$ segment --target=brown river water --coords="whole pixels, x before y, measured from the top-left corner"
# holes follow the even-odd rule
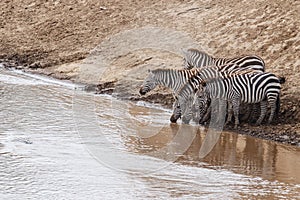
[[[0,199],[148,199],[300,199],[300,148],[281,144],[227,132],[208,134],[206,129],[193,125],[169,124],[169,118],[172,111],[142,102],[136,103],[118,100],[112,96],[96,95],[82,91],[82,86],[16,71],[10,71],[0,68],[0,113],[2,121],[0,127]]]

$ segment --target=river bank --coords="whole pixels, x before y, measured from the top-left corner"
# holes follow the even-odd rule
[[[263,139],[270,140],[282,143],[291,145],[300,146],[300,135],[299,131],[300,129],[298,121],[293,117],[297,112],[297,105],[299,108],[299,101],[296,99],[291,99],[290,98],[288,102],[287,99],[283,99],[281,103],[281,108],[279,116],[274,120],[272,124],[267,124],[266,122],[260,126],[255,126],[254,124],[242,123],[240,127],[236,130],[230,125],[225,127],[224,130],[234,132],[238,134],[244,134]],[[120,93],[118,89],[117,82],[106,82],[96,85],[90,84],[86,84],[85,91],[92,92],[98,94],[111,94],[115,96],[120,99],[134,101],[143,101],[152,103],[157,104],[169,109],[172,109],[173,98],[172,94],[167,91],[163,92],[155,92],[143,97],[137,94],[127,93]],[[72,77],[59,75],[54,72],[56,71],[48,70],[44,70],[32,69],[25,67],[16,65],[16,63],[12,62],[4,62],[2,59],[2,62],[6,68],[13,69],[18,69],[28,73],[39,74],[56,78],[62,80],[69,80],[73,81]],[[181,123],[179,119],[179,123]]]

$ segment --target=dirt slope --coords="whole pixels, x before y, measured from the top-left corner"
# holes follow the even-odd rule
[[[257,54],[265,60],[268,71],[286,77],[287,81],[282,90],[282,110],[276,125],[256,127],[245,125],[239,132],[292,144],[300,145],[300,84],[300,2],[295,0],[279,1],[280,0],[264,1],[257,0],[251,1],[243,1],[235,0],[223,1],[173,0],[167,1],[133,0],[125,1],[69,0],[65,1],[55,0],[42,1],[38,0],[16,0],[8,1],[0,1],[1,12],[0,19],[0,59],[8,63],[7,66],[18,66],[25,69],[47,74],[60,78],[95,84],[120,80],[120,77],[126,76],[126,81],[119,83],[118,89],[122,90],[121,83],[127,87],[132,95],[132,99],[140,99],[136,92],[138,86],[145,76],[145,69],[164,66],[181,68],[181,60],[180,53],[149,49],[135,50],[130,51],[130,42],[121,48],[127,48],[127,52],[121,51],[116,55],[110,57],[110,62],[115,67],[100,73],[105,75],[105,79],[95,78],[98,62],[94,63],[94,68],[78,66],[85,58],[89,58],[96,48],[97,55],[108,57],[114,52],[118,51],[125,40],[113,42],[108,39],[127,30],[146,27],[157,27],[184,33],[197,42],[200,48],[217,57],[231,57],[242,54]],[[144,32],[144,37],[150,44],[157,43],[169,45],[165,41],[148,38],[147,32]],[[152,94],[147,100],[158,102],[157,95],[161,100],[166,95]],[[181,45],[187,47],[188,42],[182,41],[173,45],[178,49]],[[170,105],[171,101],[170,96],[163,100],[163,103]],[[103,41],[108,41],[107,46],[103,45]],[[133,72],[128,77],[128,71]]]

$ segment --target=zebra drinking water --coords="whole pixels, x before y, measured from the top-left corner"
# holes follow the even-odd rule
[[[261,111],[260,116],[256,122],[257,125],[260,125],[266,114],[267,104],[269,104],[271,108],[271,113],[268,121],[271,122],[276,110],[279,110],[279,99],[281,86],[280,84],[281,80],[273,74],[264,72],[259,73],[242,70],[236,70],[233,74],[225,71],[221,72],[216,72],[216,70],[212,68],[205,68],[200,72],[189,80],[187,84],[182,88],[178,94],[178,101],[183,112],[183,122],[186,117],[188,122],[189,118],[190,109],[185,105],[190,96],[198,92],[204,92],[211,98],[219,98],[228,101],[232,103],[235,120],[235,127],[236,129],[239,123],[239,118],[238,118],[240,102],[249,103],[260,103]]]
[[[144,81],[139,91],[140,95],[144,95],[154,89],[157,85],[161,85],[171,89],[173,92],[174,97],[177,96],[178,91],[179,91],[184,84],[189,80],[189,78],[196,74],[200,69],[187,70],[165,69],[157,69],[153,70],[149,70],[148,75]],[[171,122],[176,123],[176,122],[179,117],[174,119],[173,114],[170,119]],[[177,110],[175,110],[179,104],[175,101],[173,105],[175,112],[177,112]]]

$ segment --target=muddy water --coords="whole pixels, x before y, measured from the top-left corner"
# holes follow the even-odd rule
[[[170,125],[168,121],[171,111],[145,105],[141,101],[137,104],[117,100],[108,96],[96,96],[81,91],[80,86],[67,83],[0,69],[0,113],[2,121],[0,127],[0,199],[152,199],[266,199],[300,199],[300,148],[288,146],[235,134],[223,132],[214,147],[205,158],[199,159],[199,151],[207,142],[205,138],[207,130],[194,126]]]

